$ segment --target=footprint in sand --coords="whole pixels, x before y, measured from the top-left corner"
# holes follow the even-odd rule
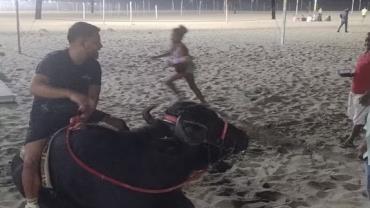
[[[238,196],[243,197],[245,196],[250,192],[246,191],[241,191],[234,193]]]
[[[276,153],[285,154],[289,153],[289,151],[287,150],[288,149],[282,146],[279,146],[276,151],[278,152]]]
[[[209,171],[209,173],[223,173],[230,169],[233,166],[231,165],[230,164],[225,162],[226,161],[221,161],[219,162],[218,162],[214,165],[212,167]]]
[[[293,201],[289,203],[288,202],[288,206],[292,208],[307,207],[309,207],[309,204],[307,202],[303,201]]]
[[[12,186],[13,184],[12,180],[10,176],[11,175],[10,166],[7,164],[5,164],[0,166],[0,187],[5,187]]]
[[[347,175],[330,175],[330,178],[337,181],[347,181],[352,179],[354,177]]]
[[[221,208],[228,207],[233,208],[235,207],[233,201],[234,200],[222,200],[218,202],[217,202],[214,207],[217,208]]]
[[[14,155],[19,152],[19,149],[17,148],[9,148],[5,149],[5,154],[8,155]]]
[[[266,202],[268,202],[268,201],[261,199],[242,200],[232,200],[226,199],[228,200],[222,200],[217,203],[216,203],[215,207],[218,208],[248,208],[262,208],[266,207]]]
[[[280,175],[272,175],[267,177],[267,180],[272,181],[278,181],[282,180],[287,176],[284,174]]]
[[[348,153],[344,155],[346,158],[353,159],[358,159],[357,153],[353,152],[349,153]]]
[[[262,186],[262,187],[267,189],[270,188],[271,188],[271,184],[270,184],[266,182],[267,183],[263,183]]]
[[[50,32],[48,30],[44,29],[40,29],[39,32],[39,36],[41,36],[41,37],[46,35]]]
[[[345,184],[343,184],[343,188],[349,191],[353,191],[358,190],[361,188],[361,185],[347,183]]]
[[[224,178],[221,179],[215,182],[209,184],[209,185],[222,186],[220,185],[230,184],[231,182],[231,180]]]
[[[261,164],[257,163],[250,163],[249,162],[248,167],[255,168],[261,167]]]
[[[3,178],[3,176],[0,180],[0,187],[6,187],[13,186],[13,182],[11,178],[9,177],[7,177]]]
[[[316,194],[317,197],[320,198],[326,198],[328,196],[328,192],[322,191],[318,191]]]
[[[254,153],[260,155],[262,155],[264,153],[264,149],[260,148],[251,148],[247,150],[249,151],[247,152]]]
[[[216,195],[221,196],[232,196],[234,192],[234,188],[220,188],[222,189],[217,192],[219,193],[216,193]]]
[[[336,188],[336,184],[335,183],[327,182],[328,181],[320,182],[314,181],[310,181],[309,180],[308,185],[316,189],[321,190],[327,190]]]
[[[259,174],[258,173],[254,168],[250,168],[246,169],[245,168],[247,167],[241,167],[241,168],[236,168],[232,174],[233,177],[242,177],[247,175],[249,177],[255,177]],[[244,168],[244,169],[240,169],[243,168]]]
[[[282,198],[283,197],[283,193],[282,195],[281,193],[276,191],[272,191],[268,190],[269,191],[265,191],[257,192],[255,193],[255,197],[261,199],[261,200],[270,202],[271,201],[276,201]]]

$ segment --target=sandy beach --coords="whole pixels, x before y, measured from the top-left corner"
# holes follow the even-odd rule
[[[103,71],[101,100],[98,108],[126,120],[131,128],[144,125],[140,111],[152,104],[160,104],[154,111],[157,115],[170,104],[172,95],[163,82],[172,72],[166,65],[165,60],[151,60],[150,56],[164,52],[169,46],[170,29],[180,24],[187,26],[189,31],[184,40],[195,59],[197,67],[195,74],[197,83],[210,105],[229,121],[245,130],[252,138],[250,147],[245,154],[228,159],[234,165],[224,173],[210,173],[184,189],[197,208],[346,208],[370,208],[370,202],[363,194],[364,187],[362,162],[358,160],[354,149],[343,149],[339,147],[340,140],[350,133],[351,123],[345,115],[351,80],[337,76],[337,69],[353,69],[357,58],[364,50],[363,44],[369,28],[370,18],[362,24],[358,13],[350,17],[349,33],[336,33],[340,18],[333,12],[333,22],[294,23],[289,14],[285,46],[280,45],[281,21],[269,20],[269,12],[237,18],[227,24],[221,20],[208,21],[161,21],[157,22],[139,21],[134,23],[115,21],[90,21],[102,28],[101,35],[103,46],[99,58]],[[21,25],[22,54],[17,54],[17,41],[13,14],[0,13],[0,78],[17,95],[16,104],[0,104],[0,207],[16,208],[21,206],[23,199],[17,191],[11,180],[9,162],[24,142],[32,99],[29,86],[37,64],[47,53],[67,47],[66,30],[76,19],[59,20],[51,19],[38,21],[24,20]],[[189,100],[196,101],[185,82],[180,80],[177,84]]]

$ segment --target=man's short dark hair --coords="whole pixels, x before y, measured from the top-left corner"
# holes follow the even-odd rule
[[[97,27],[91,24],[84,22],[76,22],[69,28],[67,38],[69,42],[70,43],[74,41],[79,38],[85,38],[90,37],[94,35],[100,31],[100,28]]]

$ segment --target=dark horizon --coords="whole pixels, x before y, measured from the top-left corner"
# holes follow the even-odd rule
[[[172,1],[174,4],[174,8],[179,11],[180,7],[181,1],[183,1],[183,10],[195,10],[199,9],[200,1],[202,2],[202,10],[222,10],[223,8],[224,0],[104,0],[108,4],[112,3],[114,4],[118,4],[118,2],[125,4],[131,1],[138,8],[142,9],[143,5],[146,9],[150,8],[153,9],[156,3],[161,10],[171,10],[173,6],[172,5]],[[232,10],[236,7],[236,10],[249,11],[266,11],[271,10],[271,0],[228,0],[229,4],[229,9]],[[352,9],[352,0],[317,0],[317,9],[321,8],[325,11],[336,11],[343,10],[346,8]],[[309,8],[312,12],[314,5],[314,0],[299,0],[298,9],[302,11],[309,11]],[[103,0],[52,0],[53,2],[57,1],[62,2],[93,2],[98,3]],[[287,10],[291,11],[295,11],[296,7],[296,0],[288,0]],[[361,0],[361,8],[365,7],[370,8],[370,0]],[[277,10],[282,10],[283,4],[283,0],[276,0]],[[354,0],[354,11],[359,11],[359,6],[360,0]],[[21,2],[31,2],[36,0],[18,0]],[[50,0],[41,0],[46,3]],[[0,0],[0,1],[11,1],[9,0]]]
[[[271,10],[271,0],[228,0],[230,9],[233,9],[234,5],[238,10],[249,11],[256,11]],[[174,6],[176,10],[180,9],[181,1],[183,1],[183,9],[195,9],[195,10],[199,8],[200,1],[202,2],[202,9],[206,10],[212,10],[214,9],[219,10],[223,8],[223,4],[224,0],[177,0],[173,0]],[[321,7],[325,11],[334,11],[343,10],[346,8],[352,9],[352,0],[317,0],[317,9]],[[145,7],[151,6],[153,8],[156,3],[159,8],[166,9],[172,9],[172,0],[130,0],[135,4],[141,8],[144,2]],[[299,4],[298,6],[299,10],[308,10],[309,8],[313,9],[314,4],[314,0],[299,0]],[[296,9],[296,0],[288,0],[288,10],[293,11]],[[370,6],[370,0],[361,0],[361,8]],[[282,10],[283,0],[276,0],[278,10]],[[126,3],[131,1],[129,0],[105,0],[108,2],[117,2]],[[359,8],[359,0],[355,0],[354,5],[354,9],[356,12]]]
[[[224,0],[108,0],[104,0],[107,8],[113,9],[122,8],[126,9],[126,5],[131,1],[132,5],[133,11],[154,10],[155,5],[157,5],[159,10],[180,10],[181,6],[181,2],[183,2],[182,7],[183,10],[198,10],[201,4],[201,11],[220,11],[224,9]],[[86,2],[89,10],[94,14],[94,10],[100,8],[103,0],[19,0],[22,6],[20,7],[24,10],[34,10],[37,5],[43,10],[49,10],[47,9],[55,10],[55,5],[47,3],[49,2],[54,2],[77,3]],[[229,10],[238,13],[238,11],[248,12],[249,11],[261,11],[270,12],[271,10],[272,0],[228,0]],[[326,11],[341,11],[347,8],[352,9],[352,0],[317,0],[317,9],[322,8],[324,14]],[[298,9],[300,13],[312,12],[314,7],[314,0],[299,0]],[[355,0],[353,8],[357,12],[360,8],[360,1],[361,1],[361,8],[367,7],[366,8],[370,9],[370,0],[359,0]],[[13,9],[13,0],[0,0],[0,10]],[[287,10],[291,12],[296,10],[296,0],[288,0]],[[276,0],[276,11],[283,11],[283,0]],[[36,12],[41,19],[41,10],[40,12]],[[95,7],[91,7],[91,3],[94,3]],[[72,10],[76,8],[71,7]]]

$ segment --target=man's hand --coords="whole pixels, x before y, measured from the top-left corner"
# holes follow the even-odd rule
[[[359,101],[361,105],[366,106],[370,105],[370,92],[368,92],[365,94],[361,97],[360,97]]]
[[[357,151],[357,156],[360,160],[364,159],[363,158],[362,159],[363,155],[367,150],[367,144],[365,140],[364,139],[356,149]]]
[[[93,99],[91,99],[87,96],[74,92],[69,92],[69,99],[74,102],[79,106],[79,112],[81,112],[81,120],[84,122],[86,122],[89,118],[91,114],[95,111],[95,103]]]

